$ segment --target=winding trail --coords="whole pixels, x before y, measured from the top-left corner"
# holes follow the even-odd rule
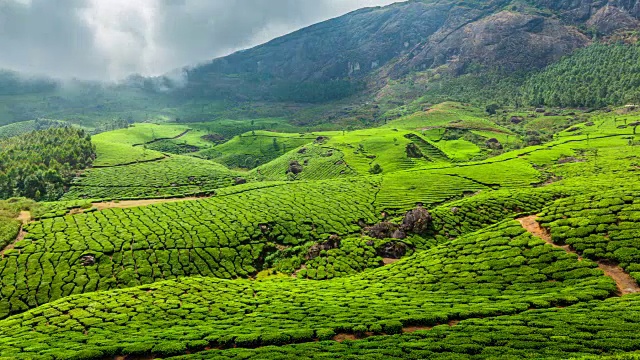
[[[604,273],[615,281],[618,289],[618,294],[622,296],[627,294],[640,293],[640,287],[634,279],[619,266],[605,261],[597,261],[598,266]],[[537,221],[537,215],[530,216],[517,219],[528,232],[556,248],[562,249],[568,253],[572,253],[578,255],[578,260],[582,261],[583,258],[574,250],[568,245],[561,246],[554,243],[550,234],[546,229],[543,229]]]

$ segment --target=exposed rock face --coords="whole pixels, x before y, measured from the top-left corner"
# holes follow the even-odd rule
[[[578,48],[588,44],[589,39],[572,27],[563,25],[559,20],[542,16],[506,11],[501,12],[470,22],[448,34],[435,34],[420,49],[419,53],[408,61],[399,64],[404,70],[433,68],[441,65],[448,64],[459,72],[463,72],[465,65],[472,62],[488,66],[495,66],[509,70],[517,70],[525,68],[541,68]]]
[[[623,29],[635,28],[640,25],[640,21],[632,16],[630,13],[616,6],[605,6],[596,12],[586,23],[586,27],[595,29],[600,33],[607,35],[611,34],[618,30]]]
[[[636,18],[640,18],[640,1],[636,0],[549,0],[533,0],[532,3],[540,7],[548,8],[557,12],[562,18],[574,23],[583,22],[587,21],[595,14],[603,8],[609,6],[615,6],[626,12]]]
[[[294,160],[290,162],[289,167],[287,171],[287,173],[291,173],[295,175],[300,174],[304,169],[303,167],[298,161]]]
[[[379,239],[387,239],[391,238],[396,239],[402,239],[406,238],[408,233],[419,234],[425,234],[430,228],[432,221],[432,217],[428,210],[419,205],[416,209],[407,212],[400,225],[389,222],[381,222],[365,229],[368,236]]]
[[[80,258],[80,261],[83,266],[91,266],[95,264],[96,260],[94,256],[92,255],[85,255]]]
[[[394,224],[390,222],[382,222],[377,224],[366,229],[367,235],[373,238],[381,239],[385,239],[392,238],[398,229],[398,225]]]
[[[421,206],[417,207],[417,208],[406,213],[402,223],[401,228],[403,231],[418,234],[423,234],[427,232],[430,226],[433,219],[429,211]]]

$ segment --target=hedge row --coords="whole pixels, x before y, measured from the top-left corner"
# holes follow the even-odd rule
[[[509,221],[419,253],[391,265],[353,276],[319,282],[299,279],[233,280],[193,277],[120,290],[97,292],[67,297],[0,321],[0,354],[12,358],[94,358],[134,353],[153,353],[163,356],[182,353],[189,348],[203,349],[208,346],[234,346],[245,347],[331,337],[333,333],[384,332],[398,332],[399,326],[431,326],[451,320],[519,313],[533,307],[546,308],[605,298],[615,291],[615,284],[590,261],[582,261],[531,236],[515,221]]]

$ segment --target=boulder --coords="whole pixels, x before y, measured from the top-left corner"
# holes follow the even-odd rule
[[[398,230],[399,226],[390,222],[381,222],[368,228],[364,229],[368,236],[373,238],[380,239],[385,239],[392,238],[393,234]]]
[[[80,258],[80,261],[83,266],[90,266],[94,265],[96,261],[95,256],[91,255],[85,255]]]
[[[246,184],[247,182],[248,181],[244,178],[238,177],[234,179],[235,185],[237,185]]]
[[[295,175],[299,174],[300,173],[305,169],[303,167],[298,161],[294,160],[290,162],[289,167],[287,171],[287,173],[291,173]]]
[[[315,244],[310,247],[306,256],[304,257],[308,260],[318,257],[322,251],[327,251],[333,249],[335,249],[340,247],[341,240],[339,236],[334,234],[335,235],[331,235],[327,241],[323,243],[319,243]]]
[[[431,225],[433,219],[431,215],[428,210],[420,206],[406,213],[401,226],[401,230],[405,232],[409,232],[417,234],[422,234],[426,233]]]
[[[378,255],[384,258],[398,259],[403,257],[408,251],[408,247],[405,243],[393,241],[384,245],[377,250]]]
[[[513,116],[512,118],[511,116],[510,122],[514,124],[519,124],[523,122],[524,120],[524,118],[520,116]]]
[[[503,147],[501,143],[495,138],[490,138],[492,139],[488,139],[485,143],[488,148],[495,150],[503,149]]]

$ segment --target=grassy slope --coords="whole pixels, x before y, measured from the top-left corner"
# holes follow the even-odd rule
[[[591,261],[576,262],[574,257],[564,253],[541,245],[510,221],[491,229],[479,229],[521,213],[537,213],[547,207],[545,220],[560,243],[567,238],[588,257],[600,258],[601,244],[608,244],[603,255],[618,262],[633,275],[638,271],[637,245],[620,237],[639,230],[633,202],[621,207],[614,201],[606,201],[602,208],[615,214],[624,227],[597,227],[609,220],[594,223],[595,231],[574,236],[576,229],[591,213],[577,213],[563,223],[553,223],[552,213],[567,213],[566,204],[575,204],[574,196],[616,188],[611,198],[624,200],[637,190],[638,147],[633,145],[633,128],[620,126],[623,118],[629,123],[639,115],[606,113],[592,115],[593,126],[579,125],[576,130],[560,132],[552,143],[508,152],[482,162],[462,163],[415,161],[407,168],[406,145],[412,141],[403,135],[419,133],[394,127],[323,135],[330,137],[321,144],[306,144],[307,154],[294,150],[247,175],[279,180],[291,160],[310,160],[304,173],[311,180],[265,184],[257,182],[219,190],[219,198],[55,218],[30,225],[27,240],[0,262],[4,274],[16,274],[3,278],[2,309],[19,314],[2,321],[6,336],[0,335],[7,356],[59,355],[92,358],[129,353],[183,354],[185,349],[234,344],[242,348],[263,344],[309,341],[335,332],[384,331],[414,324],[430,324],[469,317],[518,313],[529,308],[569,304],[607,296],[612,290],[610,279],[599,277]],[[345,278],[340,277],[364,270],[342,270],[347,261],[373,261],[368,268],[380,266],[379,259],[369,258],[366,237],[359,242],[360,218],[371,224],[379,220],[383,211],[394,217],[414,207],[419,202],[432,209],[434,227],[431,234],[406,240],[419,251],[397,264]],[[278,259],[302,253],[297,266],[304,263],[305,246],[336,233],[364,244],[349,254],[333,252],[308,265],[316,273],[332,274],[333,279],[322,282],[294,280],[230,281],[191,279],[162,282],[177,277],[201,275],[218,278],[246,277],[264,268],[279,266]],[[451,353],[468,355],[519,354],[518,345],[486,346],[475,338],[455,348],[450,341],[466,334],[466,326],[448,331],[440,341]],[[500,326],[496,336],[517,331],[501,320],[468,320],[469,329]],[[633,344],[622,347],[595,342],[583,345],[577,353],[611,352],[618,349],[640,350]],[[381,308],[396,300],[398,306],[372,313],[348,305],[363,299],[370,308],[379,303],[370,295],[382,296]],[[281,348],[294,353],[308,347],[347,355],[341,346],[322,343]],[[417,340],[409,335],[368,340],[373,348]],[[156,163],[140,179],[153,182],[169,173]],[[546,349],[538,348],[537,353],[562,358],[563,351],[548,337]],[[237,350],[209,354],[213,357],[241,353],[259,358],[272,350]],[[332,148],[338,161],[344,161],[354,173],[336,173],[333,158],[323,156]],[[97,267],[79,265],[80,256],[97,253]],[[554,282],[547,282],[524,265],[540,270],[545,263]],[[117,294],[90,291],[134,286],[161,280],[144,288],[119,289]],[[383,166],[383,174],[363,178],[374,161]],[[473,293],[471,287],[486,268],[487,283]],[[174,307],[173,295],[183,287],[192,290]],[[147,336],[133,340],[128,331],[140,325]],[[225,312],[201,304],[216,296]],[[171,319],[171,326],[162,328],[152,325],[156,318]],[[341,294],[340,287],[351,283],[358,296]],[[178,167],[175,172],[185,176],[201,165]],[[247,318],[244,306],[252,307],[256,301],[259,312]],[[88,345],[74,339],[87,328]],[[158,303],[157,296],[168,301],[147,311],[136,310]],[[556,182],[544,187],[530,188],[548,178]],[[556,317],[553,327],[563,327],[567,317]],[[141,173],[133,167],[128,177],[134,182]],[[70,294],[79,294],[44,306],[37,306]],[[278,134],[279,138],[299,139],[300,134]],[[531,312],[512,317],[517,321],[539,313]],[[565,202],[549,207],[557,197],[570,197]],[[307,294],[289,307],[294,294]],[[568,156],[575,157],[579,162],[559,163]],[[26,341],[30,342],[26,353],[20,345]],[[364,354],[357,344],[352,354]],[[613,323],[622,315],[611,315]],[[476,235],[459,236],[480,230]]]

